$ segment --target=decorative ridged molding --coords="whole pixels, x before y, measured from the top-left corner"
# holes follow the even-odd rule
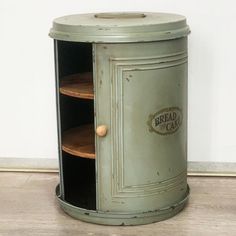
[[[122,186],[118,185],[118,187],[114,193],[113,191],[112,197],[141,197],[155,195],[161,194],[161,193],[170,191],[180,186],[186,182],[186,177],[187,173],[185,171],[180,174],[172,178],[166,180],[144,185]]]
[[[184,51],[183,52],[168,54],[159,56],[151,57],[142,57],[132,58],[134,57],[126,58],[120,58],[110,57],[110,62],[111,66],[114,70],[114,66],[118,67],[122,67],[124,71],[130,71],[147,70],[165,68],[176,66],[183,64],[187,62],[187,53],[188,52]]]
[[[181,185],[185,179],[186,175],[186,171],[179,174],[166,181],[153,183],[144,185],[132,186],[126,186],[124,180],[124,163],[123,126],[123,113],[124,115],[123,106],[123,95],[124,81],[129,79],[124,76],[124,72],[153,70],[181,65],[187,62],[187,53],[185,52],[171,54],[153,57],[127,58],[109,58],[110,64],[111,90],[111,96],[112,100],[111,107],[111,123],[112,131],[111,135],[112,141],[112,177],[112,197],[140,197],[150,195],[158,194],[165,189],[167,191],[175,188]]]

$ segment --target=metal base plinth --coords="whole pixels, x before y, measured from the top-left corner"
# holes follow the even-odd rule
[[[189,194],[189,186],[188,186],[186,194],[184,198],[179,202],[171,206],[153,211],[144,212],[140,213],[130,213],[106,212],[90,210],[85,209],[74,206],[68,203],[60,198],[60,190],[59,185],[56,188],[56,195],[61,207],[66,213],[75,218],[84,221],[98,224],[107,225],[139,225],[152,223],[167,219],[175,215],[183,209],[187,202]]]

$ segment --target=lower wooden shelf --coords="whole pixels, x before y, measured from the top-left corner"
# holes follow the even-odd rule
[[[86,158],[95,159],[95,140],[94,135],[95,135],[93,123],[88,125],[85,125],[70,129],[64,132],[62,136],[62,150],[66,152],[75,156]]]

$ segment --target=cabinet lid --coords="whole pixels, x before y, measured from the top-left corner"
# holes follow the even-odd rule
[[[190,31],[188,26],[186,23],[186,18],[183,16],[175,14],[163,13],[151,13],[129,12],[119,13],[112,13],[82,14],[65,16],[57,18],[53,21],[53,26],[50,31],[49,36],[58,40],[80,42],[112,43],[113,42],[141,42],[167,40],[186,36]]]

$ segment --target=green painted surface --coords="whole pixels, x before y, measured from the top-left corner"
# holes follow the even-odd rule
[[[186,177],[187,171],[187,70],[187,44],[186,37],[172,41],[164,41],[145,43],[121,44],[94,44],[96,70],[94,74],[95,90],[96,124],[105,124],[108,128],[108,135],[104,138],[96,137],[97,165],[98,180],[97,203],[98,210],[107,211],[114,211],[135,212],[150,211],[169,206],[177,201],[181,201],[185,195],[187,187]],[[151,114],[173,107],[178,108],[182,114],[180,126],[176,132],[161,135],[155,132],[151,132],[148,122]],[[173,120],[163,120],[162,125],[173,122]]]
[[[147,212],[136,213],[110,212],[96,211],[88,210],[76,207],[72,205],[61,199],[59,190],[59,186],[57,186],[56,191],[56,195],[60,205],[65,212],[71,216],[77,219],[88,222],[105,225],[118,225],[122,226],[127,225],[140,225],[147,224],[163,220],[172,217],[178,213],[184,208],[187,203],[189,194],[189,187],[182,201],[176,203],[168,207]]]
[[[177,38],[185,36],[189,33],[189,28],[186,24],[186,20],[184,16],[174,14],[160,13],[109,13],[105,14],[83,14],[66,16],[55,19],[49,35],[54,39],[67,41],[88,42],[138,42],[143,41],[164,40]]]
[[[93,43],[93,74],[95,98],[95,128],[99,125],[106,125],[108,129],[107,135],[103,137],[96,136],[96,194],[97,208],[95,212],[73,206],[65,201],[62,195],[57,191],[59,201],[63,209],[69,214],[79,219],[100,224],[123,225],[144,224],[166,219],[176,214],[184,207],[189,191],[187,184],[187,36],[189,29],[183,16],[160,13],[135,13],[129,14],[119,13],[111,13],[107,14],[89,14],[68,16],[56,19],[50,32],[50,36],[57,40]]]

